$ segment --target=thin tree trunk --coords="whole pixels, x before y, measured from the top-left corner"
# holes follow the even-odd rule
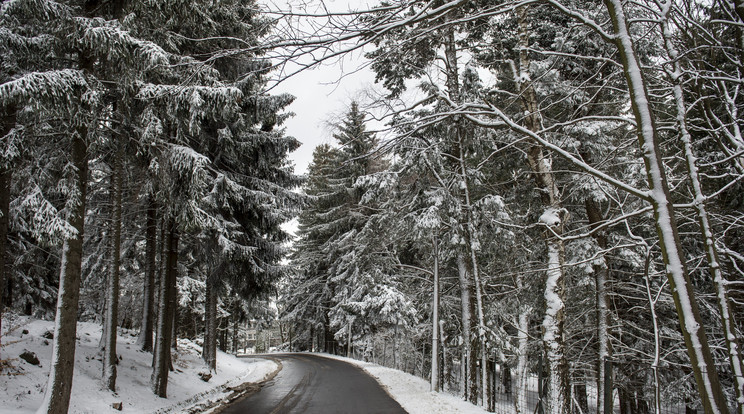
[[[600,265],[594,265],[593,269],[595,277],[597,310],[598,365],[597,368],[597,414],[604,414],[604,405],[605,361],[611,357],[611,351],[609,337],[609,302],[607,290],[607,284],[609,273],[609,265],[607,256],[603,253],[604,266]],[[585,201],[585,208],[590,226],[593,230],[603,219],[599,206],[595,200],[588,198]],[[594,237],[600,249],[606,250],[608,246],[606,233],[605,230],[595,233]]]
[[[430,391],[439,391],[439,352],[438,348],[439,340],[439,273],[438,240],[436,234],[433,239],[433,256],[434,260],[433,269],[433,292],[432,315],[432,345],[431,368],[431,376]]]
[[[703,407],[706,413],[728,413],[727,403],[721,387],[710,350],[695,296],[682,255],[682,249],[666,174],[666,168],[662,162],[659,141],[640,64],[634,49],[634,44],[629,31],[627,18],[620,0],[603,0],[611,18],[617,46],[629,88],[632,108],[636,122],[639,145],[642,151],[647,173],[649,193],[654,212],[657,233],[670,287],[672,293],[691,365]]]
[[[734,378],[734,387],[736,396],[738,413],[744,414],[744,368],[740,346],[737,335],[736,324],[731,302],[728,295],[727,282],[720,264],[719,253],[716,247],[712,229],[705,204],[706,197],[703,193],[692,145],[692,139],[687,126],[687,106],[685,102],[682,86],[683,71],[678,59],[679,54],[671,40],[672,34],[668,21],[668,15],[671,10],[671,3],[667,3],[662,11],[662,17],[660,21],[665,44],[673,69],[668,72],[673,84],[673,89],[676,105],[676,116],[681,140],[684,146],[686,164],[694,198],[694,205],[697,211],[697,217],[701,235],[704,243],[706,256],[716,295],[729,362]]]
[[[68,222],[75,231],[68,234],[63,243],[58,298],[56,313],[54,339],[50,372],[43,402],[37,411],[38,413],[63,414],[68,412],[74,368],[76,341],[76,328],[80,289],[87,182],[87,148],[85,140],[87,129],[82,129],[72,138],[71,149],[71,162],[75,170],[75,193],[71,195],[73,203],[68,213]]]
[[[458,253],[457,258],[457,262],[461,295],[461,310],[463,345],[463,361],[462,390],[464,398],[474,404],[477,404],[477,379],[476,360],[473,356],[474,352],[474,347],[472,331],[472,314],[474,305],[472,296],[472,282],[469,276],[467,267],[463,253]]]
[[[137,343],[141,350],[150,352],[153,348],[153,326],[155,311],[155,282],[157,269],[156,265],[157,247],[157,204],[153,195],[150,195],[148,201],[146,228],[146,266],[143,297],[142,325],[139,337]]]
[[[173,363],[173,355],[177,352],[178,348],[177,336],[178,320],[178,307],[177,284],[175,280],[170,286],[171,291],[168,297],[173,300],[174,304],[172,310],[172,320],[171,331],[170,350],[167,354],[168,358],[168,367],[169,371],[174,372],[175,370]]]
[[[166,398],[172,336],[173,315],[176,305],[176,299],[173,294],[176,283],[178,254],[178,247],[179,237],[176,222],[171,217],[168,222],[167,257],[164,276],[160,288],[160,298],[156,342],[154,356],[155,361],[151,380],[153,392],[161,398]]]
[[[517,362],[516,383],[515,404],[516,414],[527,414],[529,411],[527,404],[527,391],[529,376],[528,357],[529,335],[529,319],[532,312],[532,307],[523,303],[520,307],[518,319],[518,324],[517,341],[518,345],[517,350]],[[521,290],[523,282],[522,283],[523,276],[520,274],[517,278],[517,289]]]
[[[232,314],[233,322],[232,345],[232,352],[237,355],[238,347],[238,343],[237,345],[238,337],[238,319],[239,307],[238,300],[235,300],[233,308],[233,316]]]
[[[463,192],[461,218],[468,242],[466,247],[470,261],[470,271],[468,271],[464,256],[458,253],[458,268],[462,265],[460,272],[461,298],[469,303],[463,305],[463,332],[467,328],[466,353],[469,366],[467,383],[464,392],[465,398],[474,404],[478,403],[479,394],[484,403],[483,387],[478,388],[477,365],[474,351],[480,346],[484,346],[485,327],[482,306],[482,302],[478,266],[474,244],[476,240],[475,232],[472,224],[470,195],[467,183],[467,172],[464,162],[463,133],[460,127],[456,125],[457,141],[452,153],[453,157],[458,161],[455,167],[460,177]],[[445,57],[447,85],[448,92],[452,101],[457,103],[461,101],[459,78],[457,49],[455,40],[454,29],[449,29],[446,34],[447,38],[445,44]],[[473,324],[472,319],[474,311],[477,311],[478,325],[478,337],[472,334]],[[485,349],[481,354],[482,358],[481,366],[485,368]],[[485,378],[486,370],[482,369],[482,385],[486,384]]]
[[[117,366],[118,362],[116,345],[117,333],[120,265],[122,214],[122,190],[123,180],[122,155],[119,151],[115,156],[111,184],[113,214],[111,225],[112,229],[111,250],[111,266],[108,279],[106,299],[107,303],[107,310],[104,323],[105,348],[103,353],[102,376],[103,383],[111,391],[116,391]]]
[[[650,257],[650,252],[647,246],[646,257],[644,271],[644,278],[648,302],[652,320],[654,337],[654,357],[651,366],[653,382],[654,398],[654,414],[661,414],[661,392],[659,370],[658,370],[661,357],[661,347],[660,332],[656,310],[656,300],[652,294],[651,289],[651,283],[649,275]]]
[[[6,254],[7,250],[7,241],[9,222],[9,211],[10,193],[12,177],[12,171],[4,167],[0,167],[0,346],[2,343],[2,316],[4,308],[4,304],[2,300],[6,282],[7,260]],[[0,367],[0,372],[2,372],[2,367]],[[2,359],[0,354],[0,360]]]
[[[440,365],[441,367],[440,384],[439,390],[444,391],[446,387],[448,375],[451,375],[450,371],[447,370],[447,349],[445,340],[444,327],[444,320],[440,319],[439,324],[439,338],[441,346],[441,350]]]

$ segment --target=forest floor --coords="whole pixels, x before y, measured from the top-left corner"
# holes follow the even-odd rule
[[[258,359],[241,359],[218,351],[217,371],[208,382],[202,381],[198,374],[207,371],[200,355],[201,346],[187,340],[179,340],[178,350],[174,357],[174,370],[169,376],[167,392],[168,398],[160,398],[153,394],[150,388],[152,353],[138,351],[136,332],[119,329],[117,343],[117,353],[119,357],[116,393],[105,390],[101,382],[101,356],[98,346],[101,334],[101,324],[80,322],[77,329],[76,363],[69,413],[117,413],[112,404],[122,402],[122,412],[139,413],[155,412],[164,414],[185,411],[206,401],[222,399],[230,393],[229,387],[233,387],[249,382],[260,382],[278,369],[277,364],[270,360]],[[54,330],[53,322],[5,314],[3,318],[2,328],[3,332],[0,359],[7,361],[0,374],[0,413],[33,413],[41,405],[49,373],[53,339],[44,337]],[[39,364],[35,365],[19,357],[25,351],[29,351],[38,358]]]

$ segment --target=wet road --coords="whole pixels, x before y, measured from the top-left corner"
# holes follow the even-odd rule
[[[359,368],[344,362],[310,354],[275,354],[270,357],[280,360],[283,367],[276,377],[264,384],[259,391],[225,408],[221,413],[226,414],[278,414],[285,413],[330,414],[334,413],[345,414],[403,414],[407,413],[380,386],[376,381]]]

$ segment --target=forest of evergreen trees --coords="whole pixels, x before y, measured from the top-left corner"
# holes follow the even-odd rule
[[[338,13],[288,12],[249,1],[3,0],[0,4],[0,213],[0,310],[55,320],[54,348],[42,412],[65,413],[69,404],[77,321],[97,321],[103,325],[101,379],[111,391],[116,390],[116,327],[139,329],[139,348],[153,353],[152,392],[166,397],[173,337],[200,338],[205,365],[215,370],[217,345],[226,348],[237,323],[267,312],[270,300],[277,306],[286,349],[352,354],[430,378],[432,389],[457,392],[465,399],[493,410],[495,368],[515,389],[513,407],[518,414],[529,413],[527,390],[532,377],[545,377],[544,413],[605,413],[604,394],[615,392],[623,414],[659,412],[667,405],[713,413],[744,412],[744,368],[741,346],[744,318],[744,140],[740,110],[744,110],[744,0],[641,0],[387,1],[367,10]],[[364,53],[386,95],[352,104],[335,129],[334,144],[317,146],[307,177],[297,176],[287,156],[301,145],[282,128],[293,96],[267,92],[268,78],[290,63],[311,67],[353,53]],[[367,125],[369,108],[385,108],[385,129],[373,133]],[[299,229],[295,242],[280,226],[298,215]]]

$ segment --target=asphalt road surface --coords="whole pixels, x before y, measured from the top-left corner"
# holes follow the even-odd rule
[[[226,407],[221,413],[226,414],[280,414],[284,413],[325,414],[337,413],[342,414],[406,414],[405,410],[383,390],[376,381],[359,368],[342,361],[309,354],[277,354],[270,356],[281,361],[283,368],[275,378],[265,383],[259,391]]]

